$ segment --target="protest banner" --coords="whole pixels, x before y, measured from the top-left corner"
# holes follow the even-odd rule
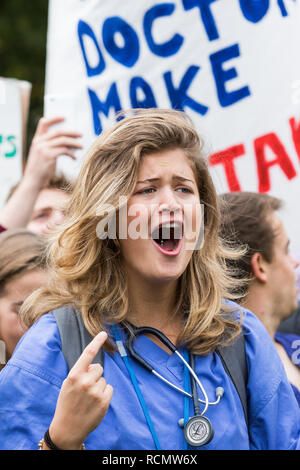
[[[294,249],[300,250],[300,222],[295,213],[300,195],[299,172],[300,146],[300,68],[299,53],[300,33],[300,9],[298,0],[175,0],[167,2],[148,0],[142,2],[110,0],[50,0],[48,34],[45,109],[46,115],[66,115],[66,125],[84,133],[83,143],[85,151],[101,131],[114,122],[116,112],[134,107],[158,107],[184,110],[193,120],[206,143],[205,149],[217,191],[253,191],[270,193],[283,199],[287,203],[283,215]],[[60,168],[71,176],[77,175],[83,153],[78,152],[77,164],[64,157],[58,162]]]
[[[26,134],[26,127],[31,87],[31,83],[11,78],[0,78],[0,184],[1,188],[0,197],[0,207],[2,207],[5,201],[11,187],[21,179],[24,162],[24,153]]]

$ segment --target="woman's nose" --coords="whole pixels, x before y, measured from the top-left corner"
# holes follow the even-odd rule
[[[172,189],[165,189],[162,193],[159,205],[159,211],[162,212],[167,212],[165,211],[172,212],[176,212],[181,211],[181,205],[177,199]]]

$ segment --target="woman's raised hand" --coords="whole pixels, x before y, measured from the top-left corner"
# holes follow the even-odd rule
[[[108,385],[102,376],[103,372],[103,367],[99,364],[91,364],[99,350],[105,342],[107,338],[107,333],[103,331],[96,336],[84,350],[64,381],[58,399],[55,414],[50,426],[49,431],[51,439],[56,446],[63,450],[78,450],[86,438],[101,422],[107,411],[111,401],[113,390],[112,386]]]

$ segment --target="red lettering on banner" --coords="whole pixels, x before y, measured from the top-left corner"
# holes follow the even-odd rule
[[[271,187],[270,178],[270,168],[278,164],[289,180],[293,178],[297,175],[296,171],[283,145],[275,133],[270,133],[258,138],[254,140],[254,146],[257,166],[258,180],[258,191],[262,193],[269,191]],[[267,161],[265,151],[266,147],[271,148],[276,157],[271,160]]]
[[[292,138],[294,143],[295,149],[300,161],[300,122],[296,124],[295,118],[291,118],[289,121],[292,133]]]
[[[255,154],[257,173],[258,186],[257,191],[261,193],[268,192],[271,188],[271,168],[278,165],[289,181],[297,176],[297,172],[291,159],[282,142],[274,132],[255,138],[253,143]],[[209,158],[209,165],[212,166],[222,164],[224,169],[228,187],[230,192],[238,191],[242,191],[240,182],[237,173],[234,160],[246,153],[244,144],[238,144],[213,154]],[[289,119],[290,128],[295,149],[300,161],[300,122],[293,117]],[[267,160],[267,148],[274,154],[274,158]],[[242,179],[245,174],[245,170],[240,174]]]
[[[229,148],[220,152],[213,154],[209,157],[209,163],[211,166],[219,164],[223,164],[228,185],[230,192],[240,192],[241,188],[236,172],[234,164],[234,159],[239,157],[245,154],[245,148],[243,144],[239,144],[241,145],[236,145]]]

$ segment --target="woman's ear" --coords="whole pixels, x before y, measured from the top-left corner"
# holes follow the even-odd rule
[[[266,265],[266,261],[265,261],[260,253],[256,252],[257,253],[254,253],[251,259],[251,263],[252,271],[253,274],[257,280],[263,283],[267,282],[268,279]]]

